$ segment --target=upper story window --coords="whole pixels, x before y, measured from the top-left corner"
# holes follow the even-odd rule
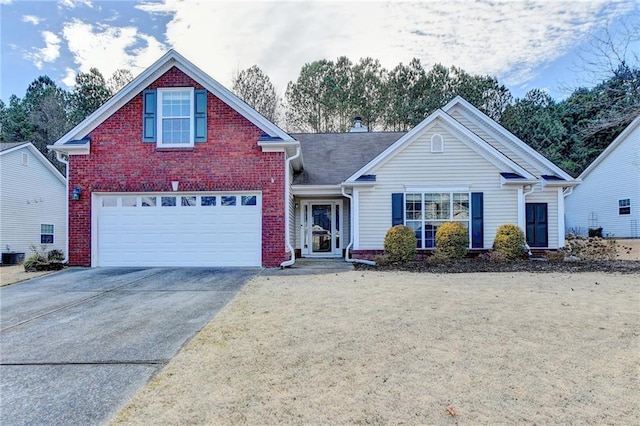
[[[143,125],[142,141],[156,143],[158,148],[192,148],[196,142],[207,142],[207,91],[203,89],[195,89],[191,87],[170,88],[148,89],[143,91],[143,109],[142,113]]]
[[[434,153],[440,153],[444,152],[444,140],[441,134],[434,134],[431,138],[431,152]]]
[[[193,146],[194,142],[193,119],[193,88],[172,88],[170,89],[158,89],[158,146],[165,147],[176,147]]]
[[[631,214],[631,206],[630,199],[626,198],[628,199],[623,199],[619,200],[619,215],[627,215]]]

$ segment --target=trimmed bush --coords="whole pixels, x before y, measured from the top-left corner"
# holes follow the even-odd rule
[[[437,252],[450,259],[460,259],[466,256],[469,243],[468,230],[461,222],[447,222],[438,227],[436,234],[436,246]]]
[[[493,246],[494,251],[506,260],[514,260],[523,258],[527,252],[525,236],[522,230],[518,226],[511,224],[500,225],[497,231]]]
[[[390,262],[407,262],[415,259],[417,241],[414,230],[404,225],[396,225],[388,230],[384,242],[385,255]]]

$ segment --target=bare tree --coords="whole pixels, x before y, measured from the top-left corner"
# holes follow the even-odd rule
[[[280,100],[275,88],[268,77],[257,65],[253,66],[237,73],[233,78],[233,92],[245,102],[261,114],[272,122],[277,123],[279,118],[279,114],[278,107]]]

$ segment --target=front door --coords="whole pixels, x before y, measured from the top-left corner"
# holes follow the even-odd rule
[[[310,201],[303,203],[302,209],[302,221],[304,225],[303,240],[303,255],[309,256],[328,257],[342,256],[340,235],[341,227],[341,218],[342,212],[341,205],[341,201]]]
[[[548,247],[548,231],[547,208],[547,203],[526,203],[526,234],[527,244],[531,247]]]

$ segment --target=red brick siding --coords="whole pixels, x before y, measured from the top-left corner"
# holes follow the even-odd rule
[[[91,132],[91,153],[87,156],[70,156],[70,192],[75,186],[83,189],[81,201],[70,201],[69,210],[70,229],[69,238],[69,260],[72,265],[90,266],[91,260],[91,192],[142,191],[171,191],[171,181],[179,181],[179,191],[262,191],[263,214],[262,261],[264,266],[275,267],[287,258],[285,251],[284,204],[284,153],[263,153],[256,143],[263,132],[209,92],[207,101],[208,133],[207,143],[196,143],[193,149],[183,150],[157,151],[155,143],[142,143],[142,94],[138,95]],[[203,88],[178,69],[172,68],[147,88],[176,87]]]

